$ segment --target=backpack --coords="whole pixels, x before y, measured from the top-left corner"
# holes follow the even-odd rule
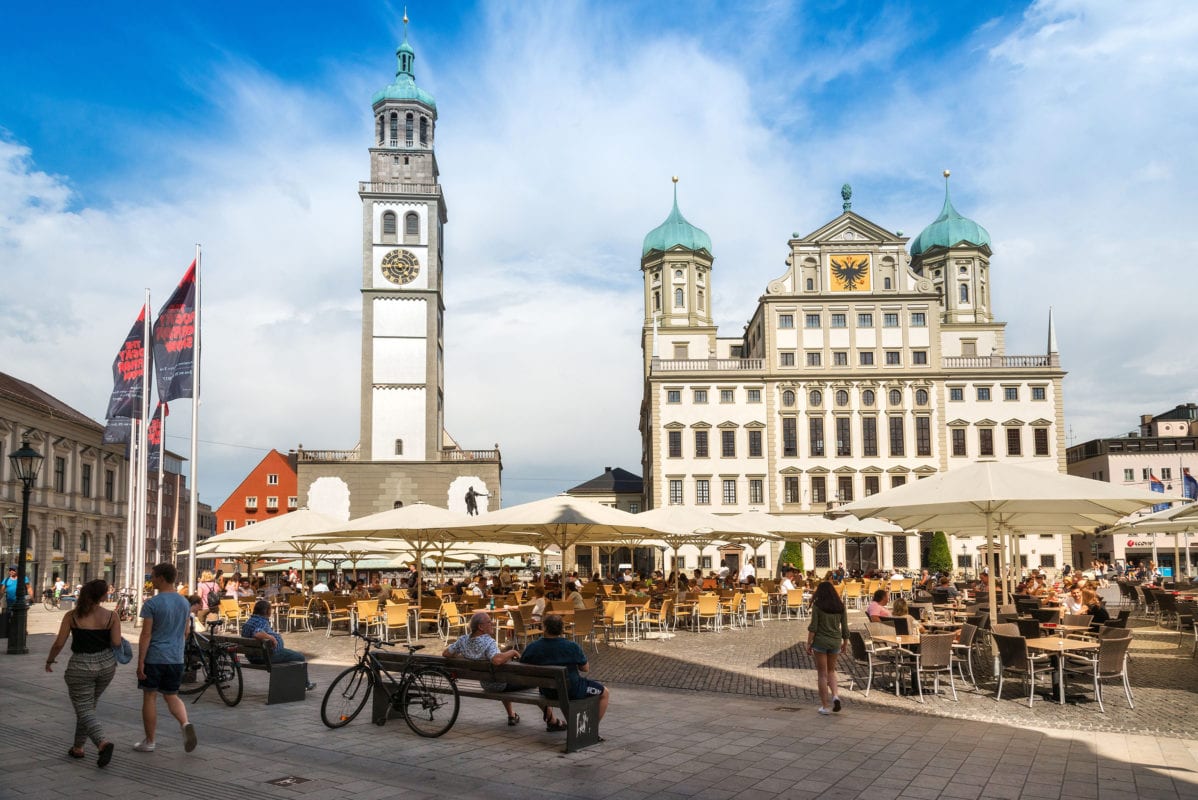
[[[214,611],[219,609],[220,603],[220,595],[217,590],[215,582],[208,584],[208,590],[205,597],[207,607],[209,611]]]

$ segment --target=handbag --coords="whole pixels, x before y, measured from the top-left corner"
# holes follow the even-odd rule
[[[112,648],[113,655],[119,664],[128,664],[132,659],[132,650],[130,642],[122,636],[120,645],[114,646]]]

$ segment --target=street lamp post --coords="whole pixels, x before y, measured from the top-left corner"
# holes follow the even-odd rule
[[[3,521],[3,536],[2,549],[0,549],[0,561],[5,565],[9,564],[9,559],[12,553],[12,540],[16,525],[19,518],[14,512],[10,511],[1,517]]]
[[[961,543],[962,566],[964,577],[967,581],[969,578],[969,574],[967,558],[967,546],[965,542]]]
[[[7,653],[12,655],[29,653],[26,643],[28,607],[27,572],[26,555],[29,544],[29,531],[28,520],[30,495],[44,457],[32,449],[26,437],[20,449],[10,455],[14,471],[22,486],[22,507],[20,540],[17,554],[17,584],[16,599],[11,609],[12,615],[9,632]]]

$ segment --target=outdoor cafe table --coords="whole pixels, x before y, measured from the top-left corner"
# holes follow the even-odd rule
[[[1028,649],[1049,653],[1056,657],[1058,670],[1058,690],[1057,697],[1060,705],[1065,703],[1064,665],[1065,660],[1064,656],[1068,653],[1076,652],[1091,651],[1099,649],[1099,644],[1095,641],[1062,638],[1055,636],[1048,636],[1039,638],[1026,638],[1026,645]]]
[[[1069,625],[1054,623],[1041,623],[1041,629],[1046,630],[1050,633],[1054,633],[1059,636],[1065,636],[1070,633],[1075,633],[1086,632],[1090,630],[1090,626],[1086,625]]]
[[[918,648],[920,643],[920,634],[878,634],[871,637],[874,641],[877,641],[903,648]],[[917,670],[913,670],[912,691],[918,691],[918,684],[919,676]],[[901,684],[896,668],[896,693]]]

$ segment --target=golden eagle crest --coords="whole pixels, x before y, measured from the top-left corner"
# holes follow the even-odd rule
[[[833,255],[831,259],[831,291],[870,291],[870,257],[866,255]]]

